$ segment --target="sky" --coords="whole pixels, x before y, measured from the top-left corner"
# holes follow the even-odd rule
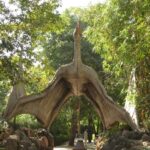
[[[95,4],[98,3],[103,3],[107,0],[62,0],[62,6],[63,7],[59,8],[60,13],[61,12],[70,7],[79,7],[84,8],[88,6],[89,5]]]
[[[61,7],[57,9],[59,12],[62,12],[66,9],[72,7],[76,7],[85,8],[89,6],[90,5],[92,5],[98,3],[103,3],[107,0],[60,0],[61,2]],[[3,0],[8,7],[9,5],[10,10],[14,11],[12,10],[17,9],[17,7],[13,5],[8,4],[9,2],[9,0]]]
[[[94,4],[99,3],[104,3],[108,0],[60,0],[61,2],[61,7],[57,8],[57,12],[58,10],[61,14],[65,9],[72,7],[76,7],[85,8]],[[10,4],[9,5],[9,0],[3,0],[1,1],[5,2],[6,6],[8,6],[12,14],[13,13],[15,15],[20,14],[21,11],[20,11],[16,5]],[[0,20],[2,16],[0,14]],[[40,0],[43,1],[47,1],[45,0]]]

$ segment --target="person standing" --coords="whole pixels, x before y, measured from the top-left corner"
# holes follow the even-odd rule
[[[90,126],[88,126],[88,132],[87,130],[88,134],[88,142],[91,143],[92,139],[92,127]]]
[[[84,140],[85,146],[87,146],[88,134],[87,129],[85,129],[84,134]]]

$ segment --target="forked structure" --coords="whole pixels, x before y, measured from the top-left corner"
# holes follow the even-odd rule
[[[74,56],[73,61],[69,64],[60,67],[56,73],[52,81],[45,90],[38,94],[34,95],[25,96],[18,99],[15,106],[8,108],[4,115],[5,119],[9,119],[19,114],[26,114],[26,113],[34,115],[42,122],[44,127],[50,126],[56,117],[58,113],[66,101],[69,96],[78,96],[83,95],[87,97],[91,102],[102,121],[104,128],[108,128],[117,121],[121,121],[125,122],[130,125],[132,129],[136,130],[138,129],[127,112],[113,101],[107,94],[103,86],[99,80],[96,72],[90,67],[82,63],[80,47],[81,31],[79,22],[76,27],[74,34]]]

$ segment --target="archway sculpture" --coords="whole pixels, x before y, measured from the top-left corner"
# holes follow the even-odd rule
[[[113,123],[117,121],[121,121],[126,122],[133,130],[138,129],[127,112],[113,101],[107,94],[103,86],[99,80],[96,72],[90,67],[82,63],[80,51],[80,46],[81,32],[80,25],[78,22],[76,28],[74,32],[74,56],[73,61],[69,64],[62,66],[57,70],[56,74],[51,82],[46,89],[45,89],[39,94],[20,97],[12,108],[8,108],[4,114],[5,119],[10,119],[15,116],[19,114],[31,114],[35,116],[42,122],[44,127],[46,128],[52,124],[58,113],[61,108],[66,101],[69,96],[77,96],[84,95],[90,99],[95,109],[102,121],[104,127],[109,128]]]

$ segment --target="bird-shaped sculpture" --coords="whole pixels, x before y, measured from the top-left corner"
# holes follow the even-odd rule
[[[39,94],[20,97],[15,103],[11,109],[8,108],[4,115],[5,119],[10,119],[15,116],[19,114],[31,114],[37,117],[43,125],[46,128],[50,126],[56,117],[58,113],[64,104],[67,100],[69,96],[77,96],[84,95],[90,100],[94,107],[97,113],[101,119],[104,127],[107,128],[111,127],[112,124],[118,121],[126,122],[132,129],[137,129],[137,127],[134,123],[126,110],[122,108],[117,104],[108,96],[106,91],[100,81],[98,77],[96,72],[90,67],[82,63],[81,56],[80,46],[81,34],[80,24],[78,22],[73,35],[74,37],[74,54],[73,61],[69,64],[60,67],[57,71],[53,79],[46,89]]]

